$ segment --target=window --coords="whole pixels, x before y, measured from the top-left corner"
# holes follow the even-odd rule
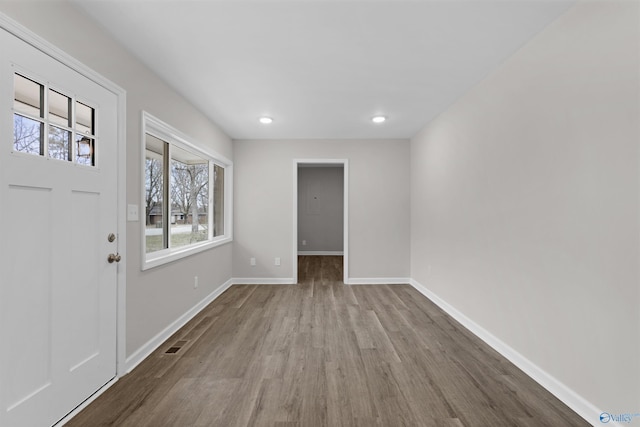
[[[176,130],[145,112],[143,116],[144,142],[144,167],[143,204],[145,208],[145,223],[143,235],[144,269],[149,268],[231,241],[231,190],[232,162],[198,144]]]
[[[66,161],[88,166],[96,166],[95,147],[95,109],[46,85],[35,81],[17,73],[14,76],[14,133],[13,148],[14,152],[31,154],[57,160]]]

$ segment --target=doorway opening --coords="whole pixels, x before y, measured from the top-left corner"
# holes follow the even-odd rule
[[[342,261],[342,279],[344,283],[348,282],[348,159],[297,159],[294,160],[293,249],[294,282],[298,284],[299,256],[319,257],[339,257]]]

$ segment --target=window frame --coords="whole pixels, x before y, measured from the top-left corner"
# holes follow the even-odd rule
[[[141,248],[142,260],[141,267],[143,271],[181,259],[228,243],[232,241],[233,222],[233,162],[210,148],[202,144],[145,111],[142,111],[141,142],[141,206],[139,220],[141,227]],[[224,168],[223,197],[223,215],[224,233],[218,236],[213,236],[207,240],[175,248],[171,247],[148,253],[146,251],[146,138],[148,134],[169,144],[167,166],[171,164],[171,147],[175,147],[192,153],[203,158],[209,162],[210,177],[209,196],[210,202],[208,210],[209,214],[208,224],[215,222],[213,204],[215,198],[213,192],[213,176],[211,172],[215,165]],[[163,212],[170,212],[171,206],[171,197],[167,197],[163,202]],[[170,165],[166,171],[163,166],[163,174],[168,174],[170,183]],[[163,229],[167,223],[163,218]],[[170,241],[170,232],[168,228],[169,239]],[[213,233],[211,225],[209,229]]]

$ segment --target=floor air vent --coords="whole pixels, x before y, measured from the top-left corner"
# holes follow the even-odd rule
[[[174,354],[178,352],[187,342],[188,341],[177,341],[174,346],[170,347],[165,353],[166,354]]]

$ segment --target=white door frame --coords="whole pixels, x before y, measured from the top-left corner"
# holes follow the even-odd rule
[[[0,27],[30,45],[34,47],[90,80],[111,92],[117,97],[118,108],[117,115],[117,141],[113,141],[117,147],[117,183],[113,183],[117,186],[117,210],[118,214],[117,223],[117,251],[122,256],[122,260],[117,266],[117,304],[116,311],[117,332],[116,365],[116,378],[120,377],[126,373],[125,367],[126,351],[126,314],[125,307],[126,285],[126,214],[126,159],[126,94],[125,90],[88,67],[24,26],[0,12]]]
[[[345,284],[349,284],[348,262],[349,252],[349,231],[348,227],[349,221],[349,159],[329,159],[323,158],[321,159],[294,159],[293,162],[293,248],[293,283],[297,285],[298,279],[298,167],[301,165],[307,165],[311,164],[316,165],[339,166],[343,166],[344,184],[343,196],[344,200],[343,207],[343,280]]]

